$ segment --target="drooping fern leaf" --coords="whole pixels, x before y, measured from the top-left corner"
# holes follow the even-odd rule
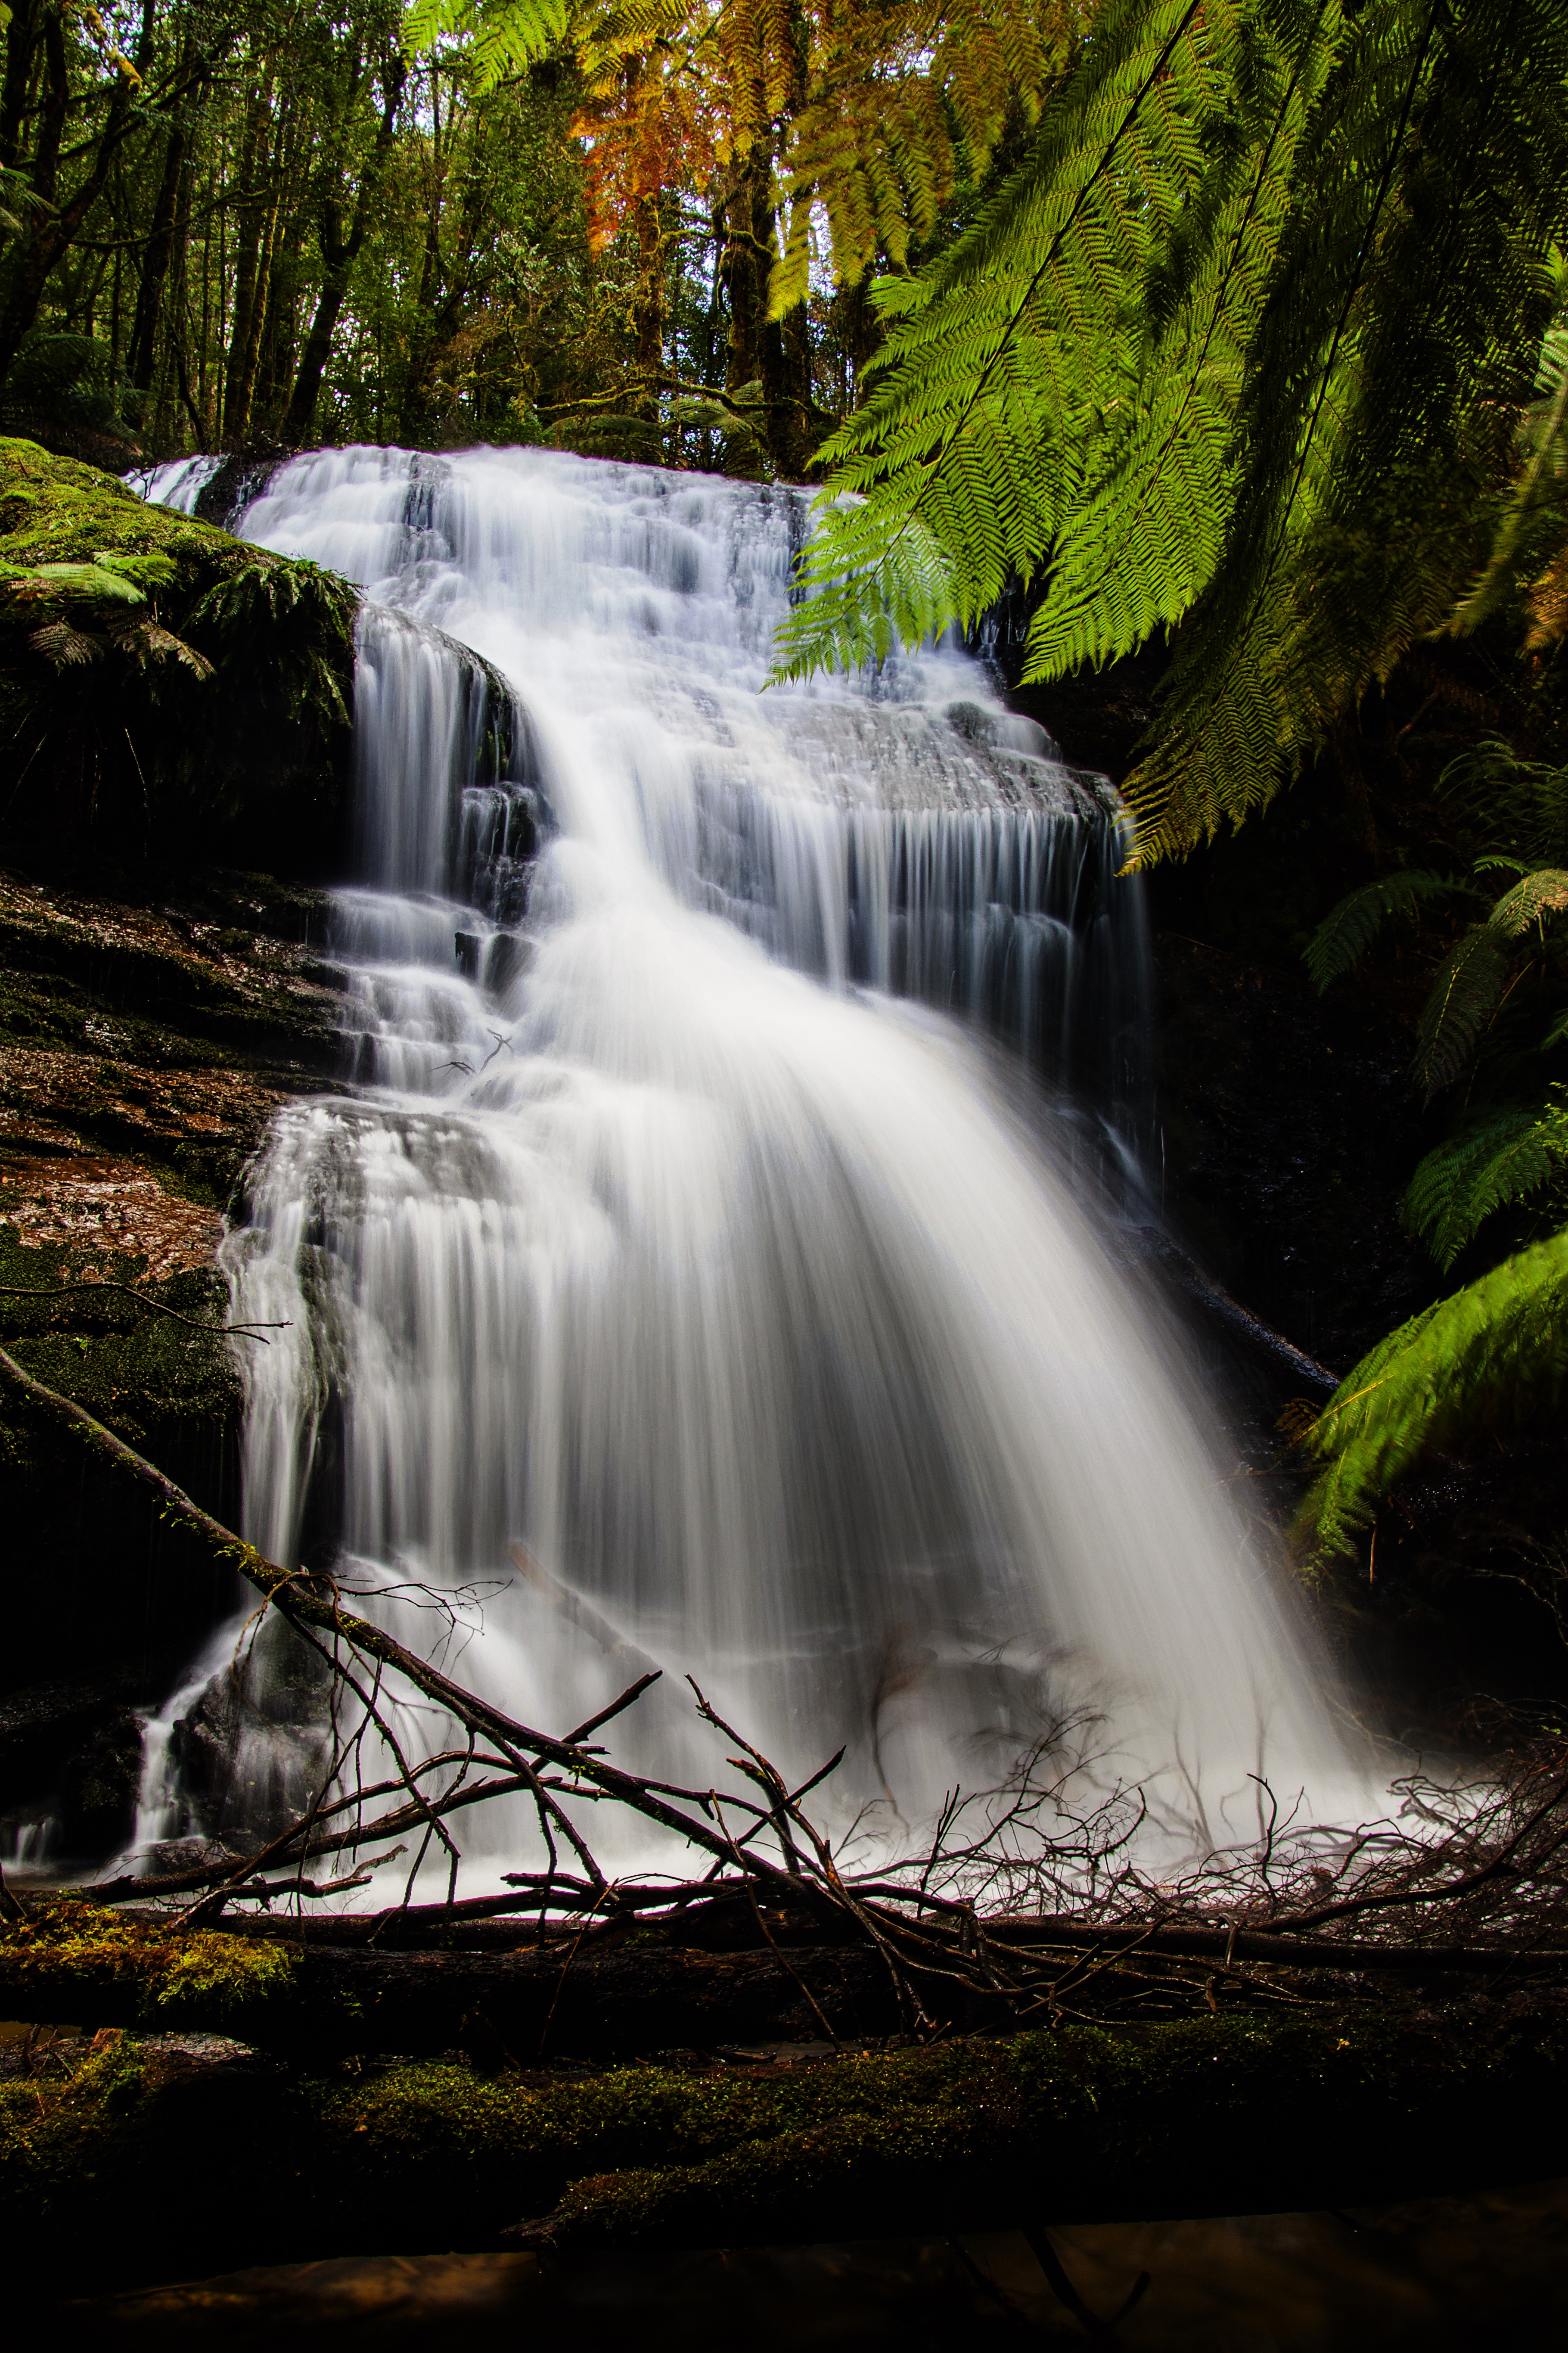
[[[27,643],[30,649],[58,669],[84,666],[100,658],[107,649],[107,640],[96,632],[80,630],[63,618],[49,623],[29,633]]]
[[[461,41],[472,71],[476,89],[482,92],[549,54],[564,37],[573,11],[569,0],[412,0],[403,21],[402,37],[405,52],[413,58],[437,50],[445,40]]]
[[[1111,0],[1072,76],[1046,105],[1031,153],[954,248],[912,280],[881,280],[874,291],[886,332],[868,401],[822,453],[833,467],[802,575],[807,599],[792,613],[775,649],[780,674],[853,665],[873,654],[897,603],[879,586],[899,577],[907,542],[923,531],[930,551],[917,569],[933,594],[908,620],[972,619],[998,596],[1011,571],[1027,578],[1054,556],[1053,585],[1036,630],[1058,630],[1061,659],[1102,655],[1186,609],[1217,554],[1232,416],[1226,378],[1237,358],[1231,311],[1260,298],[1256,222],[1277,209],[1277,163],[1297,128],[1302,61],[1265,42],[1269,66],[1239,145],[1224,123],[1246,52],[1258,47],[1252,11],[1233,0]],[[1182,373],[1152,358],[1141,293],[1157,276]]]
[[[1529,600],[1531,620],[1525,642],[1531,650],[1542,651],[1568,637],[1568,533],[1564,535],[1543,572],[1531,586]]]
[[[1518,476],[1501,499],[1487,562],[1478,580],[1452,614],[1447,627],[1454,635],[1470,634],[1500,610],[1514,587],[1519,560],[1531,540],[1531,526],[1568,484],[1568,263],[1555,256],[1556,316],[1543,341],[1533,400],[1526,406],[1520,422],[1519,439],[1522,462]]]
[[[144,601],[143,590],[121,568],[96,560],[88,562],[49,562],[27,567],[0,566],[0,593],[16,607],[67,603],[93,608],[142,605]]]
[[[1509,1106],[1487,1113],[1429,1152],[1419,1165],[1401,1204],[1401,1220],[1408,1229],[1423,1238],[1445,1272],[1490,1215],[1499,1208],[1527,1199],[1568,1170],[1568,1108],[1559,1100],[1544,1111]]]
[[[1445,799],[1461,804],[1456,812],[1475,830],[1484,830],[1495,849],[1518,853],[1523,865],[1556,865],[1568,861],[1568,765],[1559,767],[1521,757],[1507,740],[1488,736],[1448,763],[1437,780]]]
[[[1421,1015],[1414,1069],[1429,1099],[1453,1082],[1466,1067],[1481,1030],[1501,999],[1509,967],[1488,925],[1477,925],[1466,934],[1444,960]]]
[[[1499,900],[1489,921],[1489,930],[1498,939],[1512,939],[1543,924],[1547,915],[1568,909],[1568,871],[1552,868],[1541,868],[1528,873]]]
[[[1413,920],[1423,902],[1458,896],[1478,897],[1471,886],[1428,870],[1403,870],[1352,892],[1339,902],[1319,927],[1303,955],[1310,976],[1321,994],[1352,967],[1389,920],[1403,916]]]
[[[1514,1430],[1558,1403],[1568,1372],[1568,1230],[1518,1253],[1476,1282],[1412,1319],[1369,1353],[1337,1390],[1308,1433],[1307,1444],[1324,1467],[1301,1507],[1300,1521],[1326,1554],[1348,1552],[1357,1530],[1371,1521],[1378,1497],[1435,1451],[1469,1441],[1483,1431]]]
[[[1498,438],[1529,394],[1550,310],[1545,259],[1568,223],[1568,22],[1527,0],[1390,0],[1361,13],[1325,82],[1294,159],[1293,197],[1247,361],[1237,420],[1243,459],[1222,558],[1178,648],[1154,746],[1127,785],[1147,850],[1179,849],[1257,805],[1321,741],[1333,719],[1448,611],[1469,566],[1468,517],[1485,478],[1507,460]],[[1416,487],[1436,478],[1450,486],[1452,513]]]
[[[1547,0],[1208,1],[1112,0],[1069,79],[1045,102],[1031,156],[952,252],[879,297],[887,333],[870,397],[827,449],[832,467],[794,611],[775,651],[784,675],[868,659],[889,625],[975,617],[1013,574],[1041,585],[1025,676],[1041,679],[1131,649],[1155,628],[1183,622],[1153,736],[1128,783],[1142,858],[1177,851],[1267,800],[1363,691],[1447,613],[1472,573],[1475,504],[1511,461],[1513,426],[1537,372],[1552,305],[1547,259],[1568,235],[1568,15]],[[924,598],[876,598],[917,527],[929,533]]]

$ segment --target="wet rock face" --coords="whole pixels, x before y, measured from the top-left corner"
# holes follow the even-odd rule
[[[27,1240],[141,1248],[155,1274],[211,1262],[213,1220],[280,1094],[302,1092],[333,1064],[341,977],[315,946],[326,930],[323,894],[247,874],[202,873],[163,880],[155,897],[76,892],[19,874],[0,874],[0,1218],[16,1211]],[[139,1169],[158,1175],[165,1198],[209,1210],[205,1226],[161,1206],[135,1177]]]
[[[253,874],[199,873],[163,881],[156,900],[97,896],[0,873],[0,1342],[31,1375],[85,1406],[229,1525],[237,1514],[241,1375],[231,1344],[209,1330],[227,1319],[227,1293],[212,1258],[239,1176],[279,1101],[333,1083],[340,1054],[338,974],[320,955],[325,905],[321,894]],[[140,1709],[163,1699],[205,1633],[231,1606],[227,1584],[141,1499],[59,1436],[16,1417],[0,1422],[0,1507],[17,1571],[7,1582],[0,1651],[0,1852],[15,1857],[45,1842],[55,1855],[88,1862],[117,1851],[131,1829],[142,1752]],[[121,1292],[81,1285],[126,1284],[175,1310],[184,1323],[148,1314]]]

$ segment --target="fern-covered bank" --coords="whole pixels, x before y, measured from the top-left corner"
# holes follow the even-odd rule
[[[310,878],[331,869],[340,850],[347,769],[357,593],[331,575],[248,546],[207,525],[148,505],[111,476],[20,440],[0,440],[0,728],[12,776],[0,822],[0,860],[56,873],[145,873],[212,861],[259,865]]]

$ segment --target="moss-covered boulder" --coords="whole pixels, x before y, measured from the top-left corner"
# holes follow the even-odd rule
[[[48,871],[128,871],[227,859],[298,875],[328,871],[337,861],[344,813],[357,593],[333,575],[246,544],[197,520],[150,506],[116,478],[22,440],[0,440],[0,728],[14,764],[13,785],[0,824],[0,859]]]

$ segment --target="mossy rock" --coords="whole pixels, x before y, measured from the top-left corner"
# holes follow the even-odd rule
[[[332,574],[247,545],[207,524],[148,505],[116,478],[22,440],[0,439],[0,723],[16,748],[20,781],[0,831],[0,853],[30,867],[80,874],[231,858],[316,875],[337,865],[343,828],[357,592]]]
[[[190,1268],[154,1284],[145,1284],[146,1262],[136,1254],[22,1243],[15,1227],[0,1220],[0,1335],[10,1353],[34,1377],[80,1404],[141,1451],[155,1446],[166,1424],[174,1420],[226,1426],[241,1409],[242,1387],[233,1343],[219,1331],[229,1312],[226,1287],[216,1271]],[[159,1314],[108,1284],[137,1289],[174,1315]],[[90,1287],[75,1288],[89,1258],[94,1271]]]
[[[0,1693],[24,1689],[66,1663],[69,1672],[145,1704],[160,1698],[212,1627],[234,1610],[238,1584],[141,1493],[56,1426],[6,1406],[0,1413],[0,1500],[14,1570],[6,1593],[7,1641],[0,1666]],[[227,1320],[226,1287],[212,1269],[192,1268],[148,1284],[142,1258],[105,1250],[22,1244],[14,1226],[0,1220],[0,1283],[33,1296],[0,1296],[0,1339],[24,1369],[99,1417],[211,1509],[232,1515],[237,1508],[243,1377],[230,1340],[214,1327]],[[119,1282],[138,1289],[189,1321],[176,1322],[100,1285]],[[47,1793],[19,1785],[15,1770],[5,1775],[5,1803]],[[77,1281],[90,1265],[94,1287],[53,1297],[35,1295]]]
[[[68,2009],[104,2000],[129,1988],[136,2016],[149,2030],[193,2024],[210,2031],[256,2031],[261,2014],[288,2001],[295,1975],[289,1951],[283,1944],[200,1930],[158,1929],[92,1903],[62,1899],[44,1902],[23,1922],[10,1925],[0,1937],[0,1996],[31,2008],[41,1999]]]

